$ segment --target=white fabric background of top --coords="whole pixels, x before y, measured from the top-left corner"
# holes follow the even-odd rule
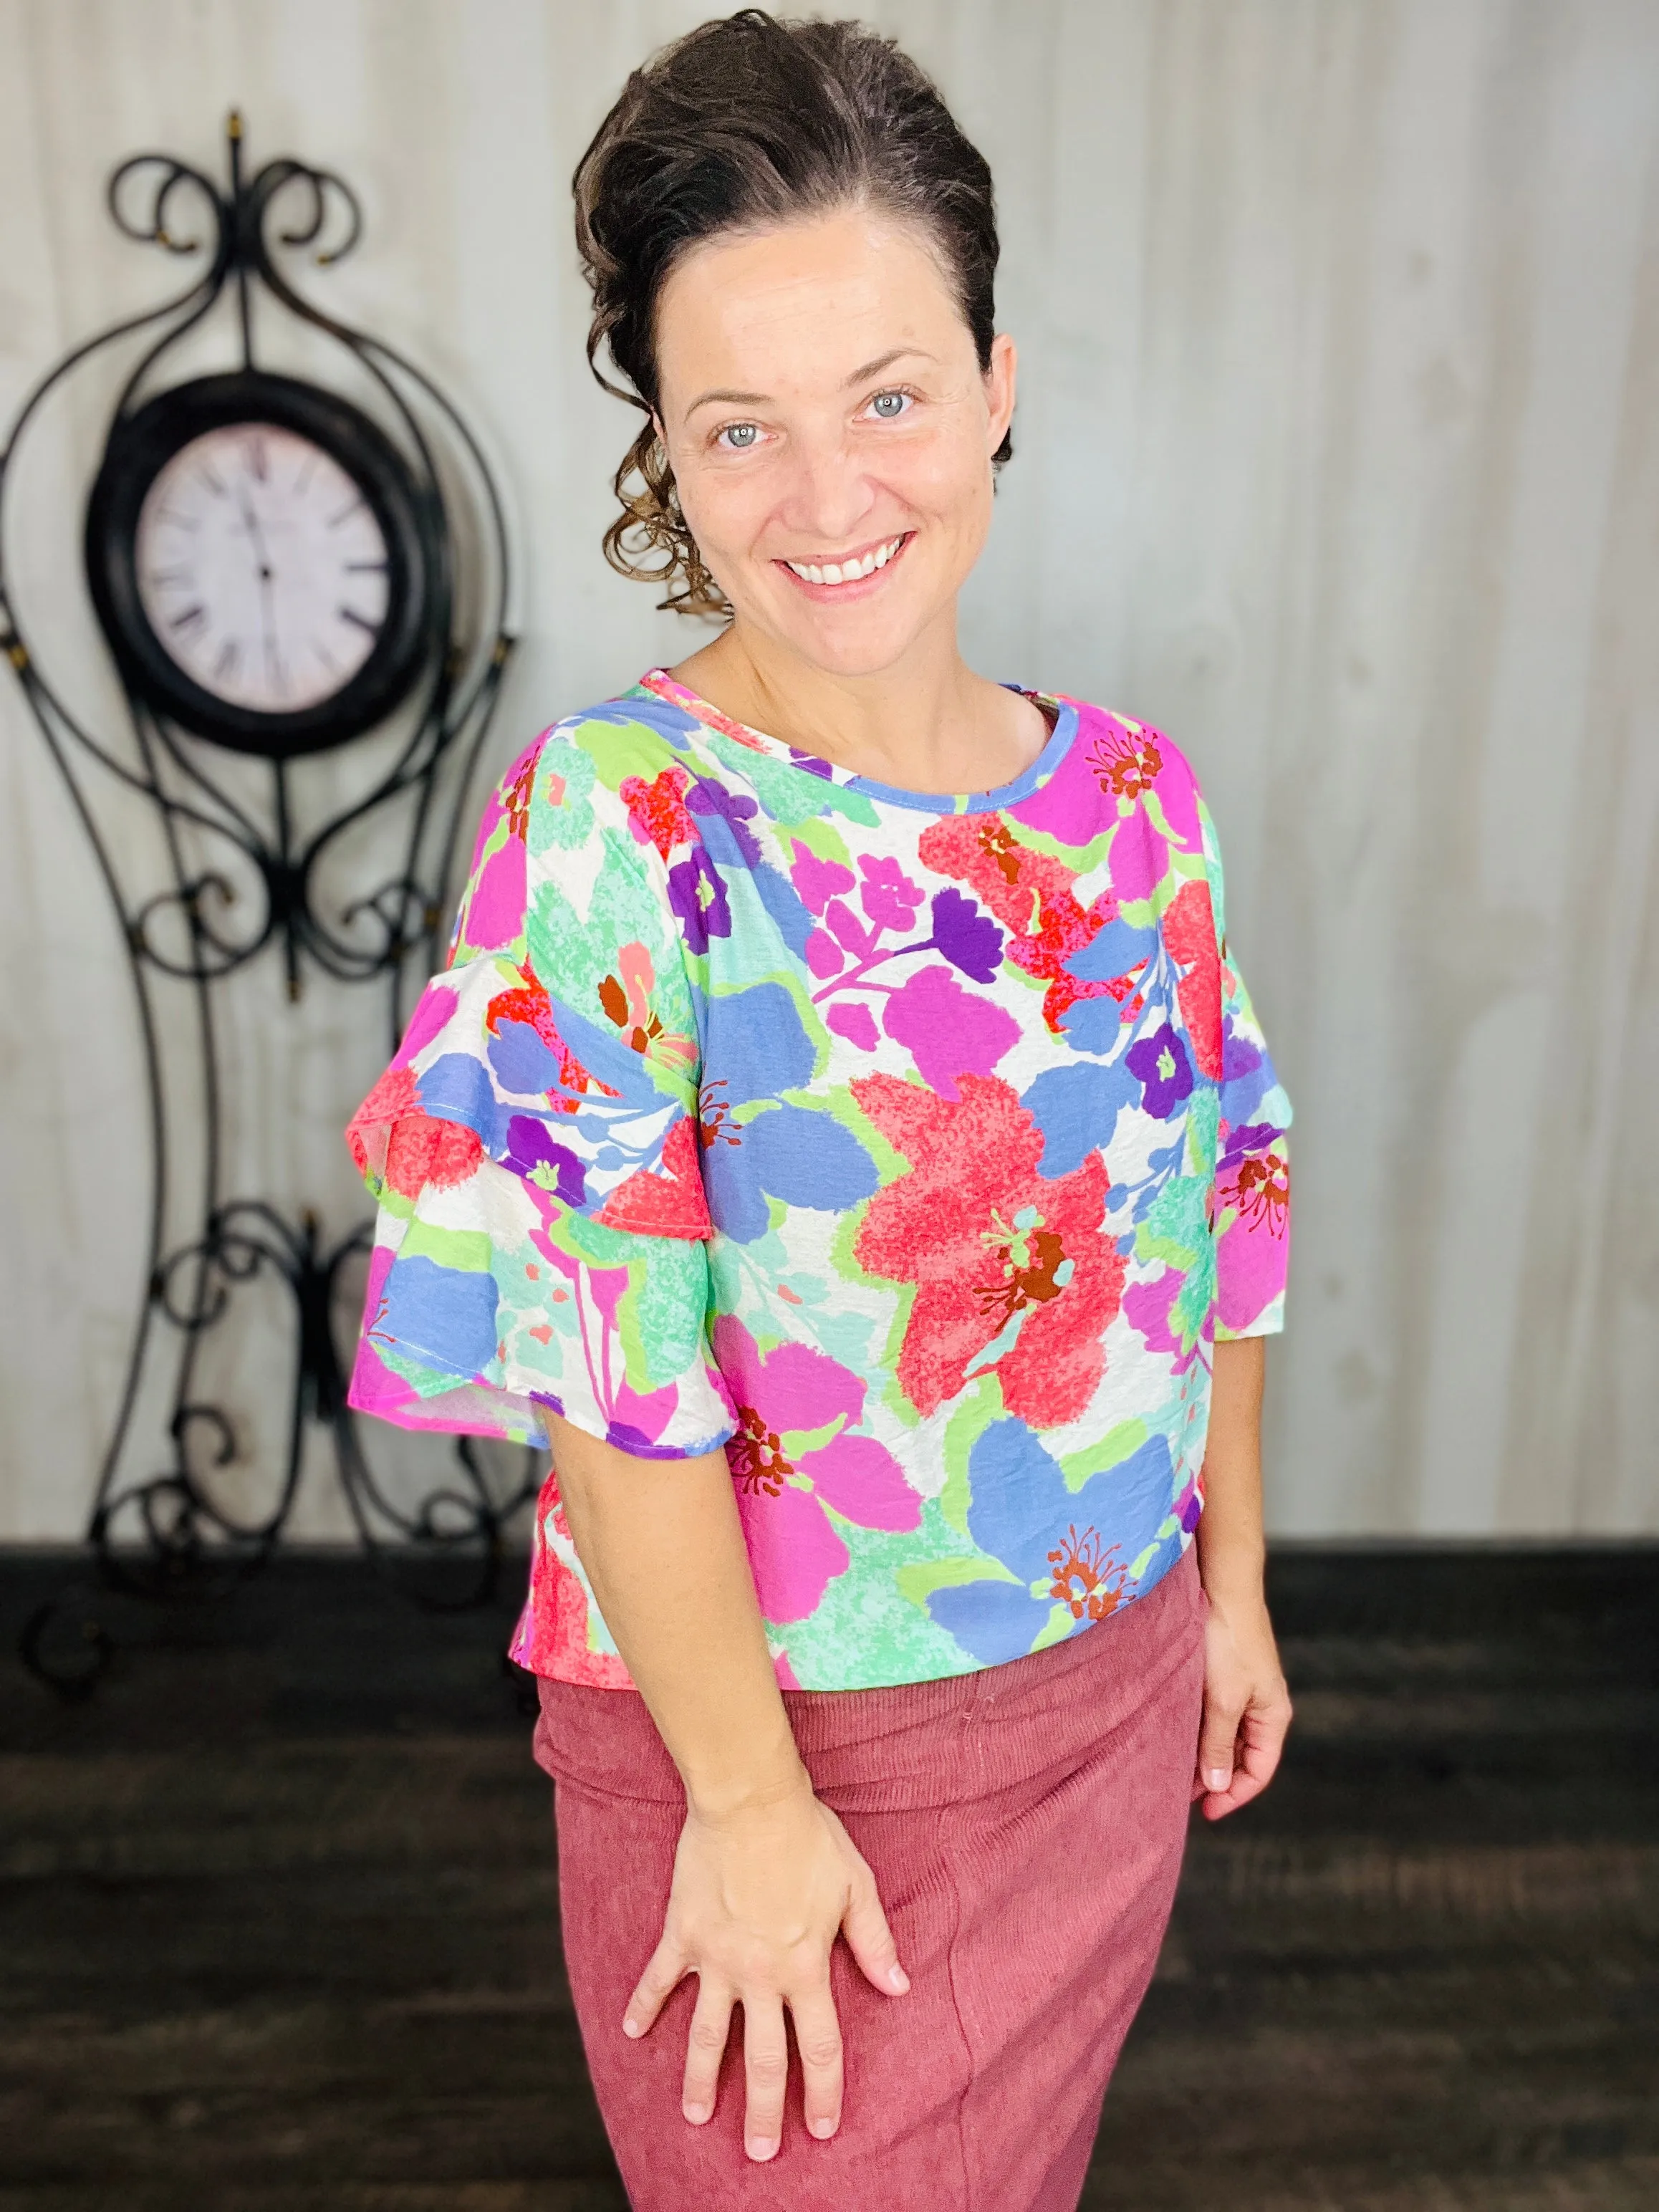
[[[1072,690],[1163,725],[1195,759],[1224,836],[1232,933],[1297,1108],[1297,1225],[1288,1335],[1273,1354],[1271,1522],[1286,1534],[1611,1532],[1659,1528],[1651,1381],[1659,1363],[1659,9],[1627,0],[894,0],[868,11],[929,64],[996,168],[1006,244],[1000,316],[1022,347],[1024,391],[991,549],[968,594],[966,648],[983,671]],[[629,416],[588,384],[567,203],[571,166],[629,65],[704,9],[616,0],[0,0],[0,413],[64,347],[173,286],[179,265],[115,235],[101,202],[115,161],[155,146],[218,172],[224,110],[244,106],[252,164],[287,151],[342,170],[367,203],[362,248],[310,291],[409,350],[451,388],[503,471],[524,556],[520,653],[492,740],[495,769],[547,721],[695,641],[603,566],[597,544]],[[81,1527],[137,1285],[148,1167],[128,982],[103,892],[15,687],[0,671],[0,906],[3,917],[0,1538],[63,1537]],[[265,963],[231,1027],[252,1090],[234,1134],[231,1182],[317,1204],[337,1234],[359,1208],[337,1132],[380,1052],[364,1002],[319,985],[290,1017]],[[36,620],[74,652],[76,699],[110,696],[78,626],[75,540],[102,395],[44,458],[33,512],[72,517],[53,549],[13,548]],[[237,1402],[271,1401],[270,1347],[245,1333]],[[343,1526],[326,1480],[313,1468],[301,1525],[317,1534]]]

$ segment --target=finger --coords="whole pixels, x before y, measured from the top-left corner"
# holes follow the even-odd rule
[[[716,2101],[718,2077],[729,2033],[733,1997],[730,1989],[705,1975],[700,1975],[697,1997],[689,2032],[682,2100],[683,2114],[689,2123],[700,2125],[712,2117]]]
[[[1235,1765],[1235,1750],[1243,1705],[1206,1698],[1200,1735],[1198,1764],[1200,1775],[1206,1791],[1217,1795],[1224,1794],[1231,1785]]]
[[[1290,1700],[1285,1696],[1265,1709],[1248,1711],[1241,1722],[1233,1769],[1225,1791],[1207,1793],[1204,1808],[1206,1819],[1221,1819],[1256,1796],[1267,1786],[1279,1765],[1291,1717]]]
[[[744,2129],[746,2151],[752,2160],[763,2161],[775,2156],[781,2145],[785,2091],[787,2075],[787,2049],[781,2001],[774,1993],[744,1992],[746,2105]]]
[[[668,1996],[683,1979],[687,1968],[679,1948],[665,1935],[659,1943],[628,2002],[623,2023],[624,2034],[635,2038],[644,2035],[653,2024]]]
[[[854,1881],[850,1899],[841,1928],[857,1965],[872,1984],[886,1995],[902,1995],[909,1989],[909,1980],[899,1961],[896,1947],[872,1875],[866,1866]]]
[[[839,2125],[843,2093],[842,2045],[837,2015],[827,1981],[791,1999],[790,2006],[803,2072],[803,2111],[809,2132],[821,2139],[833,2136]]]

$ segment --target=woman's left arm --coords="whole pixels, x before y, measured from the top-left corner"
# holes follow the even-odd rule
[[[1219,1820],[1261,1792],[1278,1766],[1292,1709],[1267,1607],[1260,1430],[1265,1364],[1265,1339],[1256,1335],[1221,1341],[1214,1345],[1212,1406],[1203,1474],[1204,1502],[1196,1536],[1201,1579],[1208,1599],[1204,1711],[1192,1796],[1203,1799],[1205,1818]]]

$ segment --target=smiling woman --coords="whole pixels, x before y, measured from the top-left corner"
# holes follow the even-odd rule
[[[1190,768],[1163,732],[1132,717],[975,673],[957,647],[957,596],[985,542],[1016,399],[1016,347],[994,324],[996,232],[988,171],[914,63],[858,24],[781,23],[750,9],[696,31],[635,74],[576,171],[578,235],[595,296],[590,358],[606,351],[641,415],[606,553],[724,627],[700,651],[544,731],[506,775],[483,820],[450,957],[350,1133],[381,1214],[353,1402],[400,1423],[551,1443],[517,1657],[541,1678],[538,1755],[556,1778],[566,1957],[599,2100],[636,2207],[903,2205],[1052,2212],[1076,2204],[1105,2081],[1156,1960],[1193,1797],[1219,1819],[1267,1783],[1290,1714],[1261,1587],[1260,1345],[1283,1314],[1289,1112],[1224,933],[1220,850]]]

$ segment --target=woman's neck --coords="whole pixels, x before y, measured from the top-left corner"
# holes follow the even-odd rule
[[[822,668],[735,620],[719,637],[673,667],[674,678],[730,717],[833,764],[882,782],[921,792],[966,793],[994,789],[1015,780],[1038,756],[1049,734],[1046,718],[1030,699],[975,674],[960,657],[954,630],[920,639],[898,664],[874,674],[848,676]]]

